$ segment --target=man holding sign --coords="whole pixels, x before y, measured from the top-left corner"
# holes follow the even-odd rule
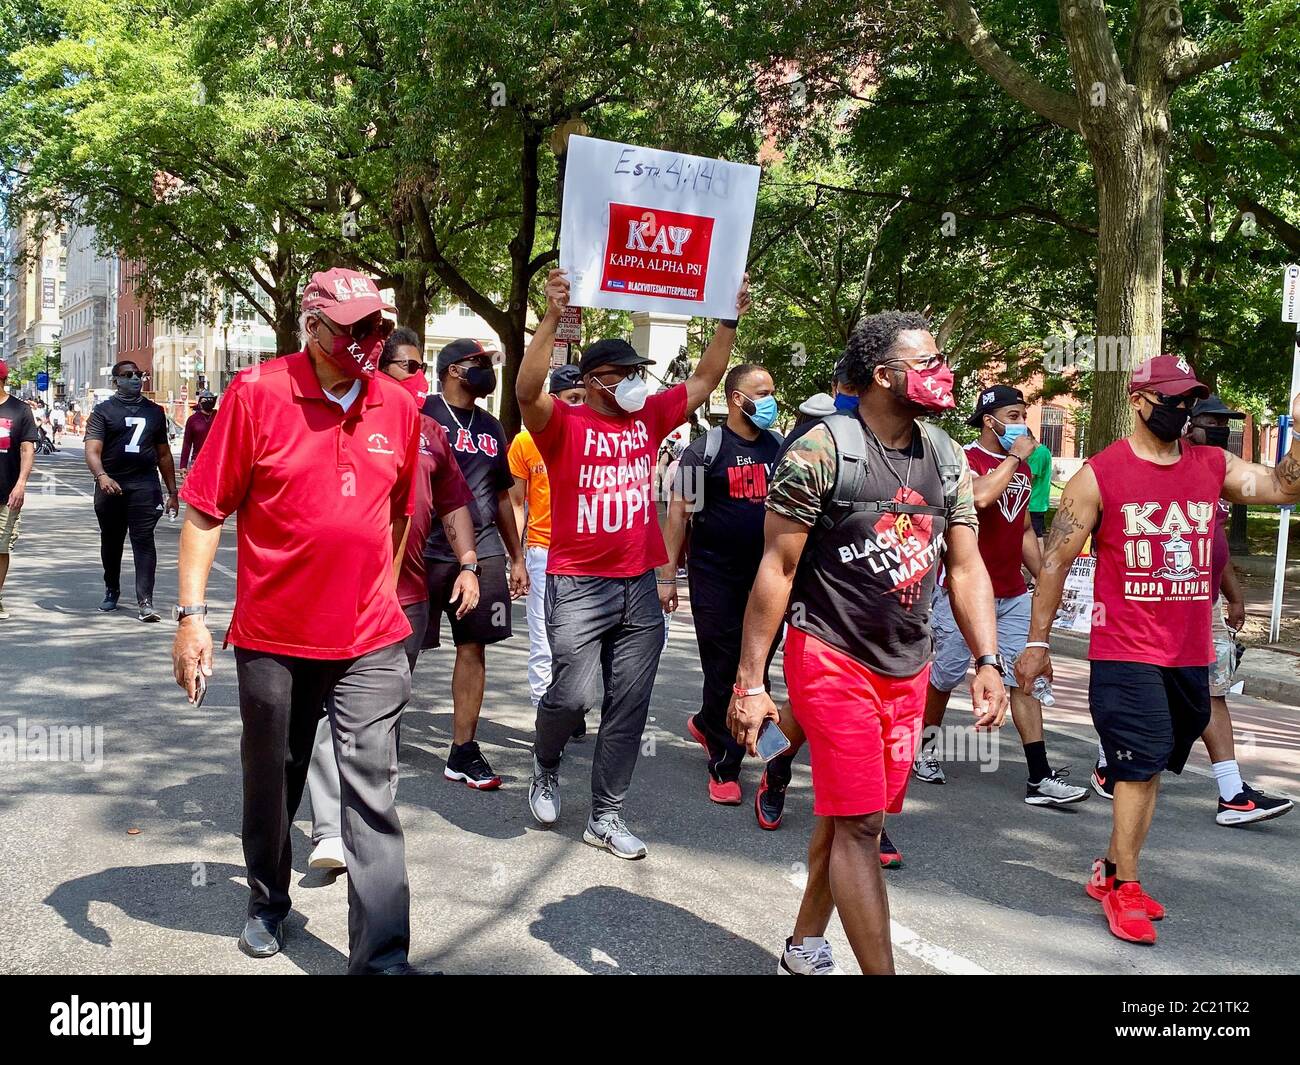
[[[586,349],[578,366],[588,397],[584,405],[559,404],[544,389],[555,330],[571,291],[564,270],[551,270],[545,289],[547,309],[525,353],[515,387],[524,422],[546,466],[551,485],[552,539],[547,565],[546,622],[552,657],[552,680],[538,707],[529,807],[538,823],[549,826],[560,817],[559,766],[566,743],[582,719],[599,671],[603,670],[605,691],[592,773],[592,806],[583,841],[626,859],[644,858],[647,849],[623,821],[622,809],[636,763],[664,638],[664,623],[654,571],[668,560],[653,501],[655,457],[662,440],[714,391],[724,374],[735,341],[737,320],[720,322],[693,375],[685,382],[651,396],[644,375],[649,361],[623,340],[601,340]],[[745,276],[734,304],[737,317],[749,309],[748,280]]]

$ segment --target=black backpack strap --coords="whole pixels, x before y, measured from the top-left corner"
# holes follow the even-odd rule
[[[959,445],[942,429],[936,425],[923,421],[918,421],[918,425],[924,433],[937,467],[944,493],[944,509],[949,520],[956,504],[958,490],[962,474],[963,458]]]
[[[867,443],[862,423],[856,413],[837,413],[822,420],[832,439],[836,455],[836,470],[831,494],[821,519],[823,526],[833,526],[859,503],[866,479]]]

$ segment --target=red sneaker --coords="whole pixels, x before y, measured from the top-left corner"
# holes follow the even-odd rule
[[[1147,897],[1138,882],[1128,882],[1104,894],[1102,906],[1113,935],[1125,941],[1153,945],[1156,941],[1156,930],[1146,912]]]
[[[1091,876],[1085,888],[1088,895],[1101,902],[1113,889],[1114,876],[1106,877],[1105,872],[1105,863],[1103,859],[1097,859],[1093,864]],[[1146,901],[1146,913],[1148,918],[1153,921],[1164,919],[1165,911],[1164,906],[1144,892],[1144,897]]]
[[[882,868],[888,869],[899,868],[903,863],[903,857],[886,833],[882,830],[880,841],[879,855]]]
[[[714,780],[710,775],[708,783],[709,798],[715,803],[726,805],[740,805],[742,801],[742,790],[740,784],[735,781],[727,781],[721,782]]]

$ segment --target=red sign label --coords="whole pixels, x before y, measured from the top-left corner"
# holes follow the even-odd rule
[[[653,209],[612,202],[609,207],[609,227],[601,284],[603,291],[669,298],[703,302],[714,218]]]

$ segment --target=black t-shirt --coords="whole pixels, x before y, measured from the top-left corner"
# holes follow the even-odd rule
[[[115,395],[95,407],[88,420],[85,439],[103,441],[102,461],[105,472],[117,483],[135,485],[157,483],[158,450],[169,448],[166,414],[158,404],[143,398],[137,403],[126,403]]]
[[[763,554],[765,507],[769,480],[782,444],[770,431],[761,431],[755,441],[748,441],[723,425],[718,453],[708,471],[704,466],[707,435],[698,437],[682,454],[673,489],[686,500],[691,527],[689,545],[689,565],[714,575],[751,584]]]
[[[501,423],[486,410],[478,406],[468,409],[449,406],[439,393],[427,397],[422,411],[441,425],[447,437],[447,442],[474,497],[470,507],[476,533],[476,551],[480,559],[503,555],[506,551],[496,526],[500,493],[514,485],[507,458],[507,443]],[[425,559],[452,563],[458,557],[451,549],[440,521],[434,520],[424,548]]]
[[[28,442],[35,444],[38,440],[36,424],[31,408],[25,403],[13,396],[8,396],[0,405],[0,506],[6,505],[8,497],[18,480],[21,464],[21,443]]]

